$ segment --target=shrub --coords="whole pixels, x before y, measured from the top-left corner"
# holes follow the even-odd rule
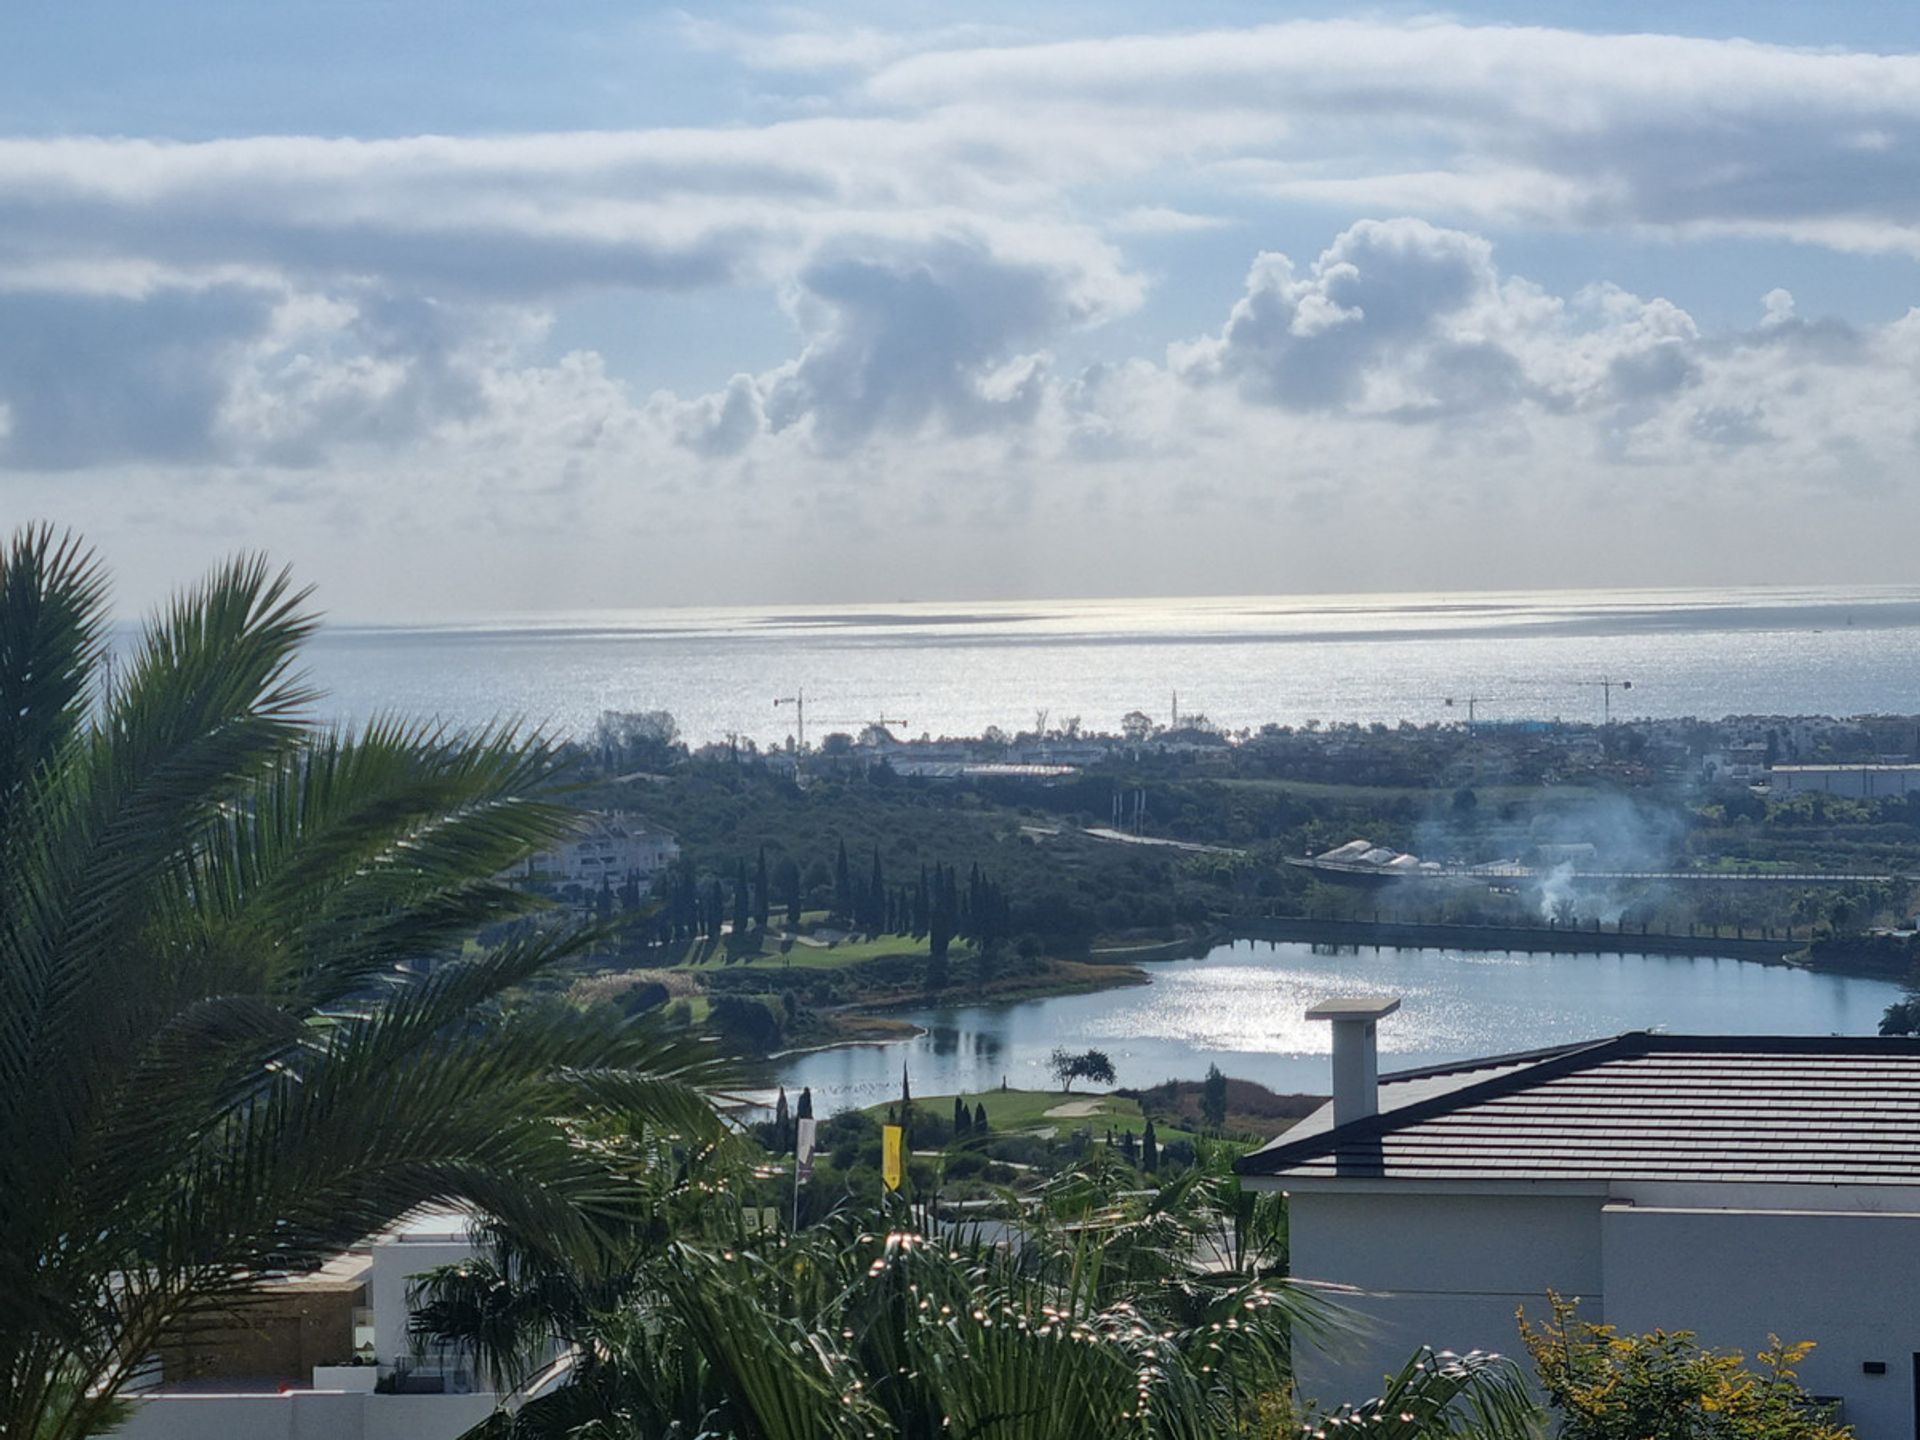
[[[1704,1349],[1690,1331],[1658,1331],[1636,1336],[1619,1336],[1615,1327],[1579,1321],[1575,1304],[1550,1293],[1551,1316],[1535,1330],[1521,1314],[1521,1333],[1549,1400],[1562,1417],[1558,1434],[1566,1440],[1771,1440],[1850,1440],[1851,1430],[1829,1422],[1826,1411],[1799,1385],[1794,1367],[1812,1348],[1810,1342],[1784,1346],[1775,1335],[1755,1357],[1756,1369],[1748,1369],[1740,1352]]]
[[[946,1177],[951,1180],[962,1180],[982,1176],[990,1163],[984,1155],[973,1151],[963,1151],[948,1157],[945,1167]]]

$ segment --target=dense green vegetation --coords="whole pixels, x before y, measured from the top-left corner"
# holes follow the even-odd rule
[[[655,1177],[653,1224],[614,1236],[595,1270],[555,1265],[503,1228],[492,1257],[430,1276],[420,1328],[431,1341],[471,1346],[503,1390],[527,1377],[556,1341],[575,1357],[570,1383],[495,1419],[489,1437],[726,1435],[755,1440],[974,1435],[1019,1440],[1300,1435],[1290,1378],[1294,1348],[1339,1322],[1322,1302],[1286,1281],[1284,1202],[1243,1192],[1222,1166],[1199,1166],[1151,1189],[1105,1155],[1052,1177],[1021,1216],[1019,1246],[999,1245],[983,1222],[895,1199],[883,1205],[856,1202],[794,1233],[740,1201],[726,1153],[682,1156]],[[1486,1440],[1532,1435],[1533,1408],[1514,1366],[1489,1355],[1442,1359],[1423,1353],[1381,1399],[1342,1415],[1367,1433],[1421,1440],[1476,1422]]]
[[[539,902],[495,878],[572,824],[550,793],[560,759],[544,742],[503,733],[466,739],[389,721],[353,734],[315,730],[294,663],[315,622],[299,592],[257,560],[234,561],[154,617],[109,686],[105,577],[79,544],[37,529],[16,535],[0,557],[0,1397],[0,1434],[25,1440],[77,1440],[109,1426],[132,1373],[266,1277],[308,1270],[423,1204],[466,1201],[514,1226],[550,1260],[583,1259],[629,1204],[618,1178],[620,1136],[641,1125],[690,1138],[719,1134],[681,1050],[628,1023],[508,1003],[528,978],[587,949],[592,935],[573,923],[535,923]],[[491,926],[502,938],[480,951],[471,938]]]

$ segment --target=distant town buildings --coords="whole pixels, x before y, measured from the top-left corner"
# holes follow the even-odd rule
[[[1765,775],[1774,796],[1781,797],[1802,793],[1815,793],[1860,799],[1874,799],[1903,795],[1920,790],[1920,764],[1859,763],[1855,764],[1799,764],[1775,765]]]

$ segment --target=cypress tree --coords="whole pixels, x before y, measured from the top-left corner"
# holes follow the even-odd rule
[[[736,939],[744,939],[749,929],[750,913],[749,883],[744,858],[737,861],[733,903],[733,934]]]
[[[813,1118],[813,1105],[810,1087],[803,1087],[795,1111],[795,1120]]]
[[[930,955],[944,969],[953,933],[953,885],[951,872],[936,864],[933,877],[928,928]]]
[[[878,932],[884,928],[884,909],[886,890],[879,847],[876,842],[872,852],[871,871],[868,886],[868,913],[865,919],[868,929]]]
[[[755,918],[760,929],[764,931],[768,928],[771,903],[766,845],[762,844],[759,848],[754,887]]]
[[[780,872],[782,884],[786,894],[786,909],[787,925],[790,930],[797,930],[802,920],[802,879],[797,862],[788,856],[781,861]]]
[[[853,890],[845,841],[841,840],[838,846],[835,868],[834,891],[834,916],[843,922],[851,922],[853,918]]]
[[[782,1086],[778,1093],[775,1118],[775,1141],[774,1150],[776,1154],[785,1154],[791,1147],[791,1121],[787,1097]]]
[[[1202,1100],[1202,1112],[1205,1123],[1209,1129],[1217,1131],[1225,1126],[1228,1095],[1226,1078],[1216,1065],[1210,1064],[1203,1083]]]
[[[990,1128],[988,1117],[984,1105],[984,1100],[976,1103],[973,1129],[976,1134],[985,1134],[989,1132]]]
[[[953,1127],[956,1138],[963,1136],[967,1133],[970,1127],[970,1113],[962,1097],[956,1095],[954,1102],[954,1108]]]
[[[1142,1140],[1142,1167],[1149,1174],[1156,1174],[1160,1165],[1156,1132],[1153,1119],[1148,1117]]]

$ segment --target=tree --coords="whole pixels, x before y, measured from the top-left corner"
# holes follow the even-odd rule
[[[783,857],[776,869],[778,888],[785,898],[786,922],[788,929],[797,931],[802,921],[802,883],[798,864],[792,857]]]
[[[1117,1076],[1110,1058],[1105,1052],[1095,1049],[1075,1053],[1057,1047],[1049,1058],[1049,1071],[1060,1084],[1064,1093],[1070,1091],[1071,1083],[1076,1079],[1083,1079],[1095,1084],[1112,1084]]]
[[[769,925],[771,901],[769,882],[769,872],[766,845],[759,846],[753,890],[754,920],[760,930],[765,931]]]
[[[971,1127],[971,1114],[962,1097],[956,1095],[954,1101],[953,1129],[956,1137],[966,1136]]]
[[[759,1054],[778,1047],[782,1034],[781,1018],[775,1007],[756,995],[720,994],[712,1000],[709,1015],[710,1023],[734,1048],[744,1054]]]
[[[1152,718],[1143,712],[1135,710],[1127,713],[1121,720],[1121,731],[1123,736],[1129,743],[1139,744],[1151,738],[1157,726]]]
[[[784,1154],[791,1146],[791,1121],[786,1093],[783,1085],[778,1092],[774,1121],[775,1129],[775,1140],[774,1149],[776,1154]]]
[[[613,768],[664,769],[685,754],[680,744],[677,723],[671,712],[656,710],[644,712],[603,712],[596,726],[595,741],[603,763]]]
[[[1210,1130],[1218,1131],[1223,1128],[1226,1121],[1228,1095],[1227,1080],[1216,1064],[1210,1064],[1202,1085],[1202,1113],[1204,1122]]]
[[[833,915],[840,923],[851,924],[854,918],[853,890],[846,845],[843,839],[838,845],[834,874]]]
[[[547,1256],[584,1258],[606,1223],[612,1151],[579,1138],[615,1112],[706,1144],[720,1133],[675,1050],[619,1017],[507,1005],[508,993],[555,962],[583,953],[593,932],[570,922],[515,926],[538,902],[495,878],[566,837],[577,818],[553,799],[562,758],[543,741],[502,731],[469,737],[387,719],[354,731],[315,729],[295,665],[315,622],[300,592],[259,558],[232,561],[148,621],[110,697],[101,688],[107,622],[105,577],[79,542],[42,528],[18,533],[0,554],[0,916],[0,1347],[0,1435],[69,1440],[106,1429],[132,1372],[273,1273],[303,1273],[425,1203],[465,1202],[518,1229]],[[467,942],[489,928],[505,937],[475,952]]]
[[[740,859],[737,863],[733,900],[732,923],[732,933],[737,941],[744,941],[749,929],[751,914],[751,903],[746,865],[744,859]]]
[[[984,1101],[979,1101],[975,1107],[973,1128],[975,1133],[984,1134],[990,1132],[990,1124],[984,1105]]]
[[[1156,1131],[1153,1119],[1149,1117],[1146,1122],[1141,1143],[1141,1162],[1143,1170],[1149,1174],[1157,1173],[1159,1166],[1159,1154]]]
[[[1649,1435],[1668,1440],[1847,1440],[1852,1431],[1832,1423],[1828,1411],[1798,1384],[1795,1367],[1813,1347],[1810,1343],[1783,1345],[1775,1335],[1755,1357],[1757,1369],[1748,1369],[1740,1352],[1705,1350],[1686,1330],[1621,1336],[1615,1327],[1580,1321],[1575,1303],[1549,1293],[1550,1316],[1536,1329],[1522,1319],[1521,1332],[1549,1401],[1562,1417],[1558,1434],[1569,1440],[1638,1440]]]
[[[796,1120],[814,1118],[813,1111],[813,1104],[810,1087],[803,1088],[796,1106],[795,1115]]]
[[[928,931],[930,956],[944,967],[956,924],[956,905],[955,890],[951,869],[936,865],[932,878]]]

